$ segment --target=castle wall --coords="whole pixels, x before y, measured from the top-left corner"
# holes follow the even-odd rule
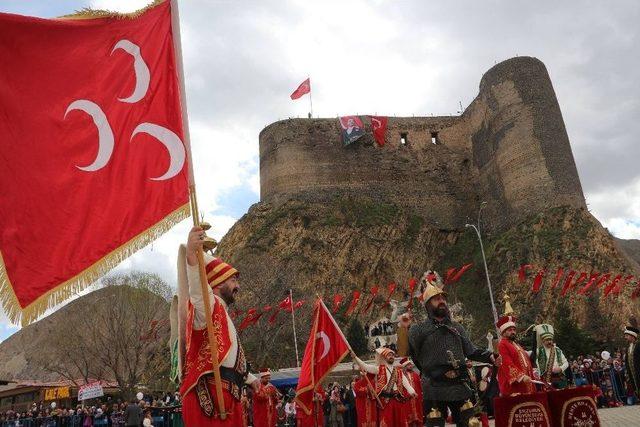
[[[347,148],[342,145],[340,126],[337,119],[290,119],[271,124],[260,133],[261,200],[274,200],[294,197],[311,197],[315,199],[350,193],[387,201],[409,207],[437,226],[445,228],[458,228],[467,218],[461,214],[469,209],[468,189],[473,185],[470,179],[470,151],[458,143],[461,139],[459,117],[438,117],[392,118],[388,120],[387,143],[379,148],[369,133]],[[400,133],[407,133],[407,145],[400,145]],[[432,132],[437,132],[437,144],[432,144]]]
[[[386,146],[377,147],[366,124],[368,134],[348,147],[342,146],[340,126],[337,119],[292,119],[276,122],[266,127],[260,134],[260,157],[261,201],[275,201],[296,198],[320,199],[353,193],[389,202],[414,210],[433,224],[442,228],[458,228],[476,217],[480,201],[486,201],[485,220],[493,228],[510,224],[533,213],[558,205],[586,206],[559,106],[544,64],[535,58],[519,57],[497,64],[482,77],[479,95],[460,117],[389,117]],[[400,144],[400,133],[407,133],[407,145]],[[432,133],[437,133],[437,144],[432,144]]]
[[[464,113],[464,117],[469,120],[469,137],[474,165],[477,169],[481,200],[487,201],[486,211],[494,226],[501,226],[554,206],[567,205],[584,208],[585,201],[559,106],[545,66],[542,62],[534,58],[520,57],[505,61],[491,68],[482,78],[479,95]]]

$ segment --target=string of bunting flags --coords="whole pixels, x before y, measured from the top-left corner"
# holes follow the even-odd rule
[[[274,326],[281,311],[292,313],[306,304],[305,300],[296,301],[292,304],[291,296],[287,297],[274,305],[267,305],[261,308],[251,308],[245,311],[235,310],[230,313],[231,320],[242,318],[237,330],[242,331],[258,323],[263,316],[269,314],[268,323]],[[363,297],[362,290],[352,290],[350,302],[345,311],[344,315],[349,318],[358,306],[361,300],[365,301],[360,313],[364,314],[368,313],[374,305],[379,305],[383,308],[390,306],[392,296],[398,292],[398,286],[396,282],[391,282],[387,285],[384,299],[381,303],[377,298],[381,293],[381,286],[377,285],[373,286],[369,289],[368,295]],[[448,269],[444,282],[445,286],[456,282],[474,265],[470,263],[457,268],[453,267]],[[415,298],[422,302],[422,290],[418,288],[418,279],[412,278],[408,280],[409,309]],[[337,313],[343,306],[347,297],[337,292],[332,299],[331,313]]]
[[[602,297],[616,296],[621,294],[623,289],[635,282],[635,288],[631,295],[631,299],[637,299],[640,295],[640,278],[633,275],[618,274],[610,272],[603,273],[595,271],[589,273],[575,270],[563,267],[558,267],[553,274],[553,269],[545,268],[538,268],[531,264],[522,264],[518,270],[517,274],[519,282],[523,284],[530,281],[530,276],[534,278],[531,282],[531,292],[535,294],[541,291],[545,283],[545,278],[551,278],[550,284],[551,290],[559,289],[561,297],[567,296],[570,292],[574,292],[578,295],[592,295],[597,289],[602,289]],[[530,270],[535,274],[533,275],[528,274]]]

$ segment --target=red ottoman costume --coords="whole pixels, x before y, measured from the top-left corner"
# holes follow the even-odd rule
[[[529,381],[523,381],[526,375],[533,380],[533,373],[531,361],[527,352],[517,343],[503,336],[498,344],[498,351],[502,359],[502,364],[498,369],[498,379],[500,392],[502,396],[507,396],[515,394],[522,394],[533,393],[536,391],[533,383]],[[505,315],[498,320],[497,325],[501,334],[511,327],[515,328],[516,324],[516,319],[508,301],[508,297],[504,297],[507,301],[505,311]]]
[[[186,247],[181,245],[178,258],[178,294],[177,303],[172,304],[173,316],[177,318],[177,326],[180,337],[178,346],[178,375],[181,379],[180,392],[183,397],[182,415],[186,427],[235,426],[243,426],[243,412],[240,400],[243,385],[252,383],[257,378],[247,371],[247,362],[234,325],[228,314],[225,302],[218,296],[213,294],[212,289],[239,273],[236,269],[221,260],[205,254],[207,279],[210,286],[209,299],[212,305],[211,312],[218,343],[218,360],[222,382],[224,403],[227,416],[224,421],[219,418],[211,361],[210,349],[204,316],[204,306],[200,283],[198,266],[191,266],[186,263]]]
[[[370,385],[375,383],[375,376],[371,375],[369,377],[369,383],[363,375],[359,380],[355,382],[354,387],[356,408],[357,420],[357,427],[378,427],[378,407]]]
[[[416,392],[416,396],[412,398],[406,403],[407,407],[409,426],[424,426],[423,405],[423,395],[420,374],[419,374],[413,370],[413,364],[411,360],[407,358],[400,360],[401,366],[405,371],[405,374],[409,380],[413,388]]]
[[[387,348],[381,348],[377,350],[378,354],[379,365],[377,366],[367,364],[356,357],[356,361],[362,370],[370,374],[376,374],[375,391],[383,406],[379,412],[379,417],[380,427],[408,427],[408,415],[406,409],[406,403],[410,397],[416,396],[416,393],[400,366],[394,366],[388,363],[385,359],[389,354],[394,352]]]
[[[253,394],[253,427],[275,427],[277,422],[277,415],[276,406],[279,393],[274,385],[268,382],[270,378],[270,372],[267,370],[263,370],[260,374],[261,379],[266,379],[267,383],[261,382],[258,391]]]
[[[308,416],[296,401],[296,413],[297,427],[324,427],[323,403],[326,398],[326,394],[321,385],[317,385],[315,394],[314,395],[313,405],[311,413]]]

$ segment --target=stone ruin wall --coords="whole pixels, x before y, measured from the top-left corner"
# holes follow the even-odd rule
[[[266,127],[260,134],[260,157],[261,201],[276,202],[296,198],[321,200],[339,195],[358,194],[412,209],[440,229],[457,229],[476,217],[480,201],[487,201],[484,218],[492,228],[502,228],[530,215],[553,206],[566,205],[584,208],[585,202],[562,116],[552,85],[544,64],[535,58],[519,57],[505,61],[493,67],[482,77],[479,94],[460,117],[390,117],[387,132],[387,142],[384,147],[377,147],[370,133],[369,124],[366,119],[367,135],[348,147],[342,145],[340,127],[337,119],[292,119],[276,122]],[[400,133],[407,133],[407,144],[400,144]],[[431,142],[437,133],[437,145]]]

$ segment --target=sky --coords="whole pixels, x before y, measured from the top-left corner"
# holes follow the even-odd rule
[[[288,96],[306,77],[311,77],[314,117],[360,114],[411,116],[456,114],[476,97],[481,75],[498,62],[516,56],[534,56],[545,62],[558,98],[589,209],[617,238],[640,238],[640,143],[640,85],[637,78],[640,67],[640,3],[633,1],[599,2],[592,1],[534,2],[508,0],[468,1],[377,0],[365,1],[327,1],[280,0],[246,1],[184,0],[179,3],[187,98],[199,205],[218,240],[259,198],[258,133],[268,124],[287,117],[305,117],[310,109],[307,96],[292,102]],[[152,271],[175,286],[175,257],[178,244],[184,240],[191,223],[187,219],[152,244],[121,263],[113,272],[122,274],[132,270]],[[130,11],[143,7],[146,0],[0,0],[0,11],[48,18],[67,14],[85,7]],[[8,321],[0,309],[0,342],[19,328]]]

